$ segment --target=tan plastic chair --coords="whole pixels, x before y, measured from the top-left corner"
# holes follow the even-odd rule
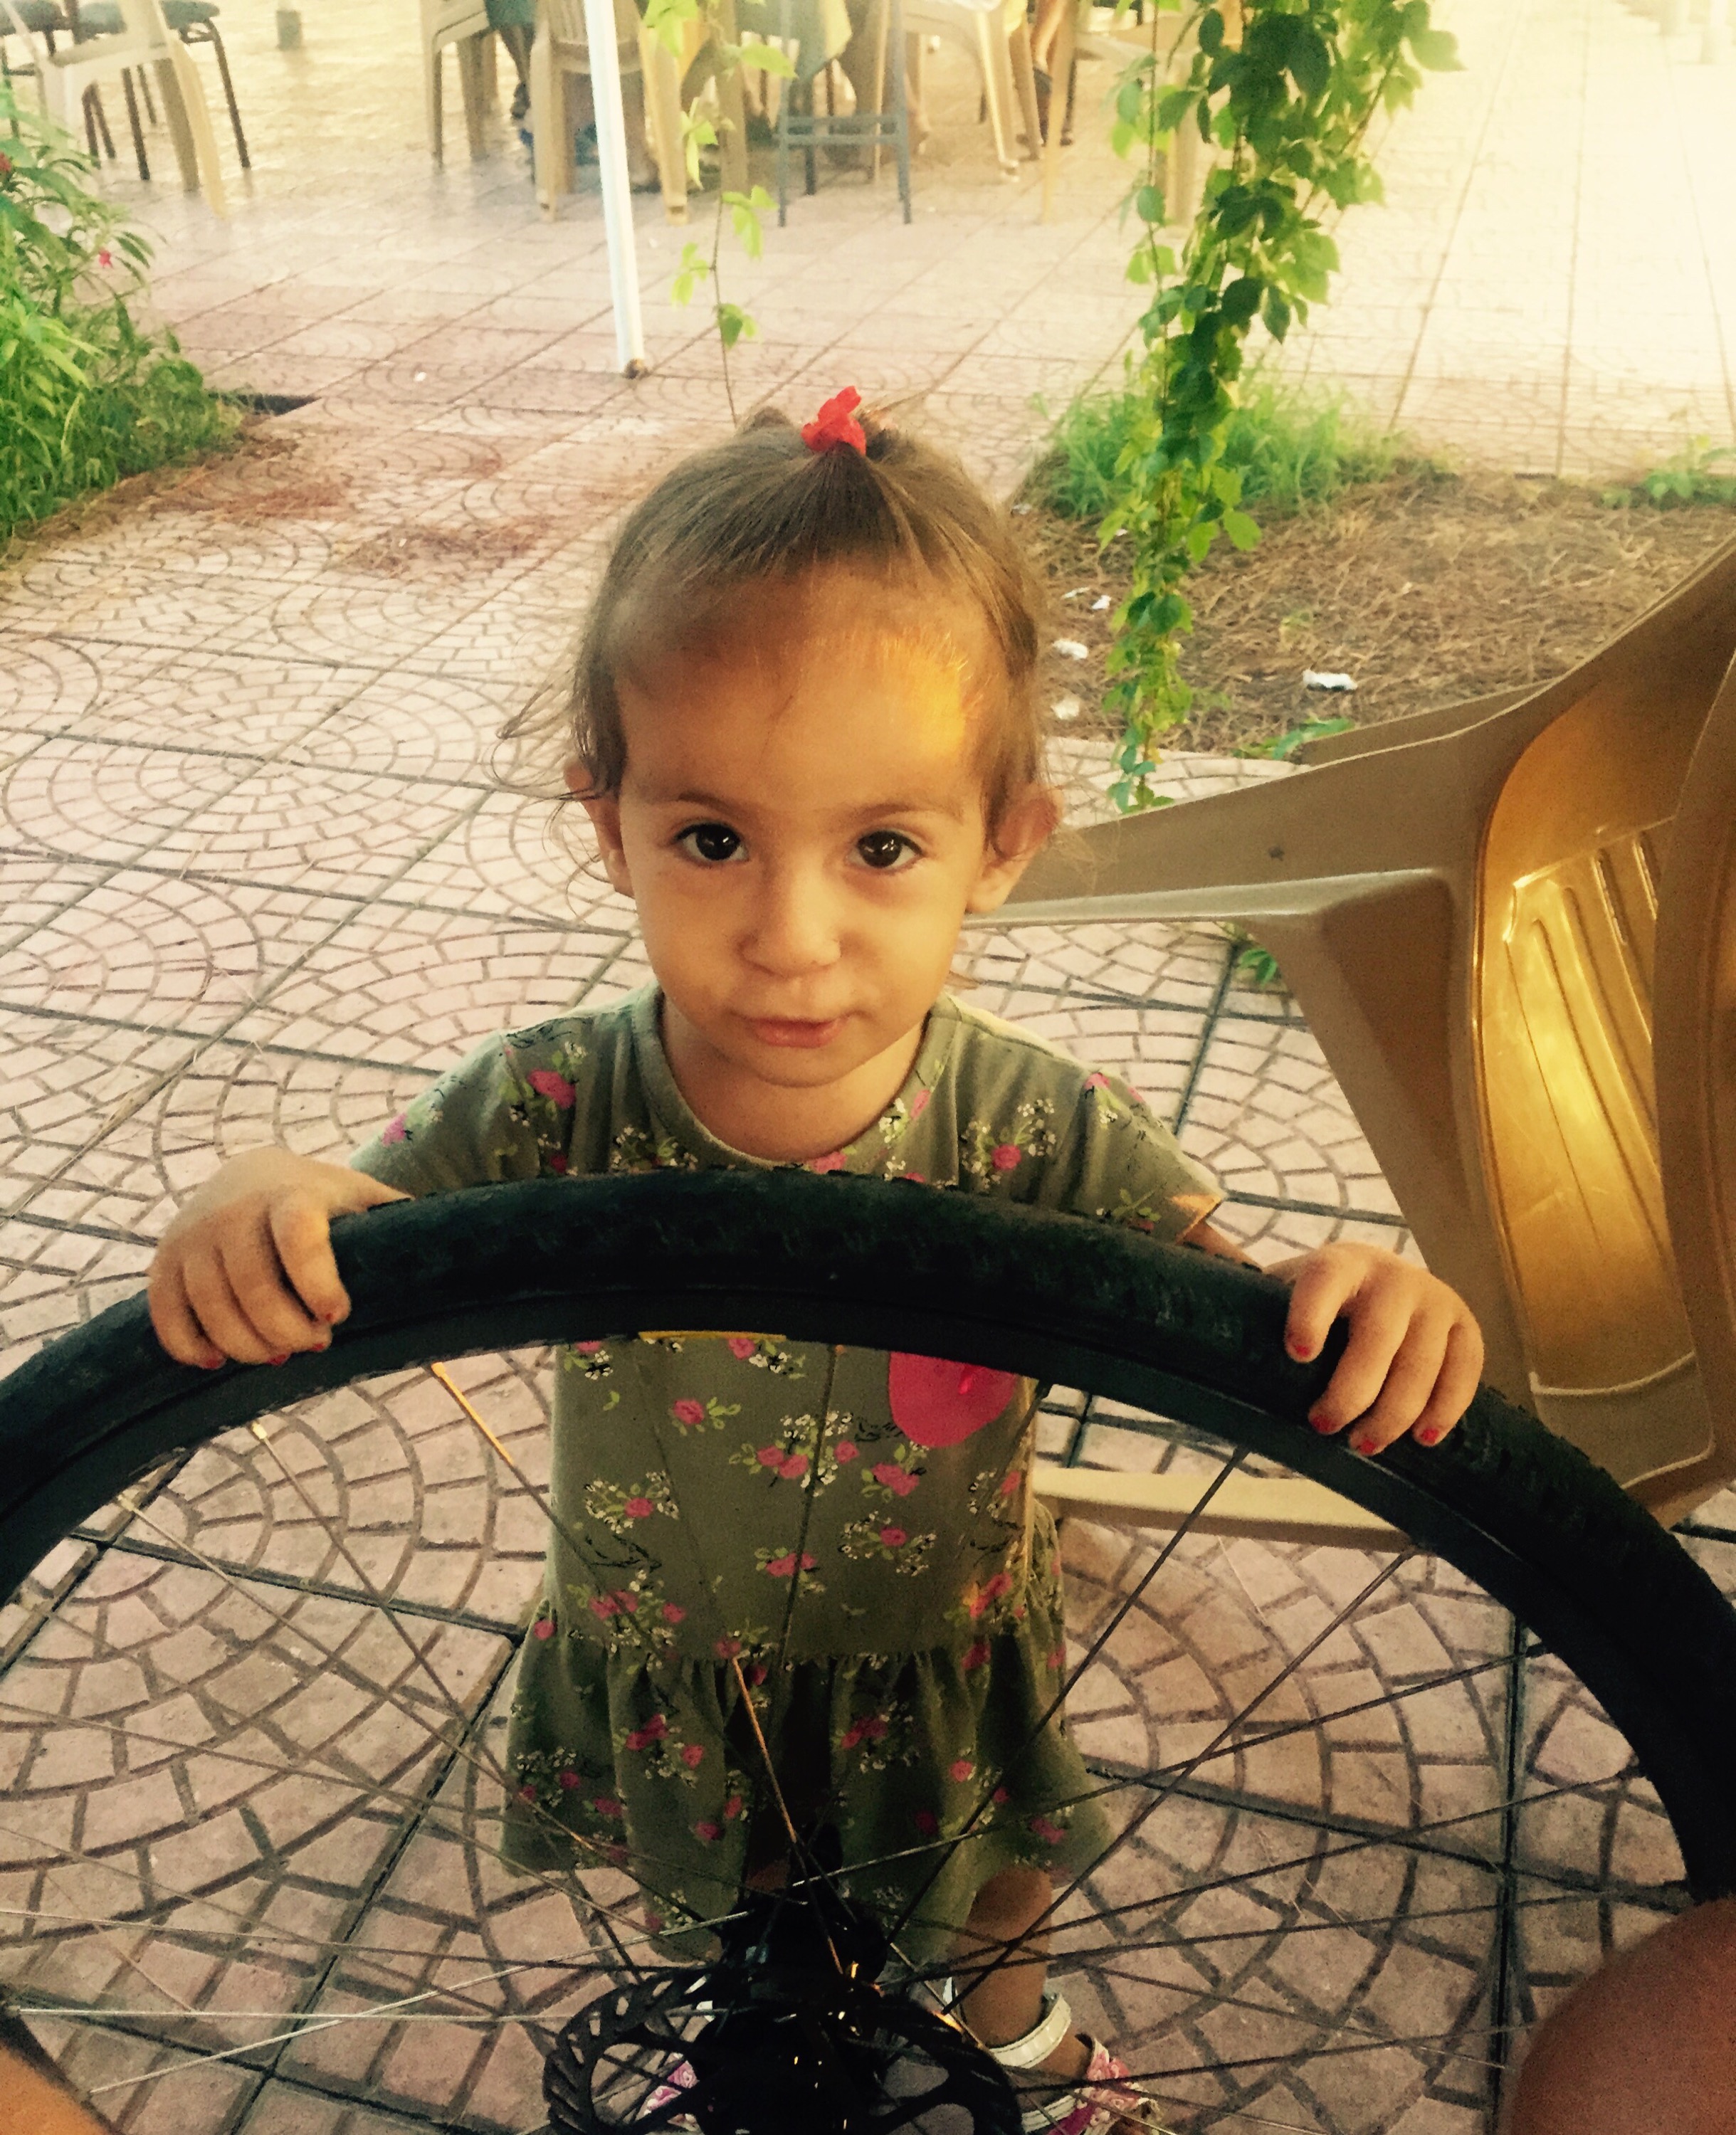
[[[590,75],[583,0],[539,0],[536,32],[531,55],[529,88],[535,186],[538,202],[546,217],[555,214],[559,196],[571,189],[573,128],[567,120],[566,85],[572,77]],[[627,127],[643,126],[657,166],[668,220],[684,223],[687,220],[685,160],[681,152],[679,65],[662,46],[644,31],[632,0],[613,0]],[[654,106],[654,117],[643,108],[647,94]]]
[[[1026,157],[1038,154],[1040,129],[1025,0],[991,0],[981,6],[974,0],[902,0],[902,17],[908,40],[907,75],[914,103],[920,108],[924,39],[940,36],[965,49],[977,65],[997,161],[1005,172],[1016,172],[1021,157],[1016,117],[1023,119]]]
[[[70,133],[84,125],[86,94],[105,80],[122,78],[134,117],[134,138],[143,162],[143,148],[128,75],[133,68],[149,67],[155,72],[183,186],[189,192],[202,189],[215,214],[226,215],[225,193],[209,114],[196,70],[180,39],[167,28],[159,0],[117,0],[123,29],[51,50],[49,40],[31,37],[9,7],[0,12],[0,19],[32,44],[40,99],[48,116]]]
[[[1302,776],[1094,827],[1058,843],[1027,874],[1000,921],[1214,917],[1238,922],[1273,952],[1358,1118],[1431,1267],[1463,1294],[1483,1324],[1489,1380],[1589,1453],[1662,1518],[1681,1518],[1736,1468],[1736,543],[1603,650],[1558,682],[1333,738],[1308,749]]]
[[[482,0],[421,0],[420,12],[425,110],[431,154],[436,165],[444,165],[443,57],[448,47],[455,47],[468,146],[473,159],[483,154],[482,119],[487,99],[486,70],[494,37]]]
[[[717,0],[701,19],[684,22],[680,53],[672,53],[662,40],[641,27],[638,39],[648,137],[658,173],[668,221],[686,222],[687,182],[684,138],[685,86],[696,62],[712,43],[733,46],[739,42],[733,0]],[[722,183],[726,190],[746,191],[749,183],[747,151],[747,119],[742,76],[739,70],[717,83],[718,147]],[[776,88],[775,78],[768,78],[768,87]]]

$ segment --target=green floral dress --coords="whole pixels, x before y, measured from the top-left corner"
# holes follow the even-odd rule
[[[565,1349],[556,1367],[552,1495],[560,1526],[521,1658],[510,1734],[506,1855],[524,1866],[560,1869],[612,1861],[632,1870],[668,1933],[728,1910],[744,1871],[781,1850],[755,1725],[768,1741],[786,1805],[798,1822],[836,1832],[850,1893],[891,1922],[912,1908],[897,1943],[914,1963],[943,1958],[982,1881],[1014,1864],[1076,1871],[1106,1842],[1106,1825],[1062,1719],[1048,1717],[1065,1658],[1058,1553],[1051,1521],[1029,1489],[1035,1389],[1005,1374],[921,1357],[832,1349],[750,1330],[646,1332]],[[942,997],[903,1090],[866,1134],[807,1167],[898,1179],[1074,1212],[1176,1238],[1210,1211],[1219,1195],[1134,1093],[1029,1035]],[[757,1164],[701,1126],[676,1088],[659,1038],[659,995],[650,987],[618,1005],[493,1038],[419,1098],[353,1159],[366,1173],[418,1196],[510,1179]]]

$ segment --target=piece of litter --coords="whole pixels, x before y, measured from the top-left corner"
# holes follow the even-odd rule
[[[1092,604],[1093,612],[1102,612],[1109,609],[1113,604],[1112,598],[1108,593],[1099,596]]]
[[[1051,708],[1053,717],[1058,720],[1067,721],[1076,719],[1079,715],[1082,709],[1079,699],[1069,694],[1058,700]]]
[[[425,370],[418,370],[413,375],[413,382],[422,382],[425,380],[426,375]]]
[[[1065,657],[1078,661],[1084,661],[1089,657],[1089,647],[1079,641],[1066,638],[1057,638],[1054,642],[1054,649]]]
[[[1068,591],[1062,597],[1064,601],[1072,601],[1089,590],[1089,587],[1082,587]]]
[[[1326,672],[1310,670],[1305,671],[1302,678],[1304,688],[1333,693],[1350,693],[1356,690],[1358,685],[1349,674],[1340,672]]]
[[[1028,516],[1033,508],[1029,503],[1016,503],[1011,507],[1014,516]]]

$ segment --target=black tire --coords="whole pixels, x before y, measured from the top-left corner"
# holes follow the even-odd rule
[[[657,1328],[773,1328],[790,1337],[943,1354],[1101,1393],[1275,1458],[1381,1517],[1480,1583],[1571,1668],[1627,1738],[1673,1824],[1695,1897],[1736,1892],[1736,1612],[1671,1537],[1584,1457],[1485,1388],[1453,1435],[1432,1450],[1408,1440],[1370,1460],[1307,1428],[1304,1414],[1329,1374],[1343,1335],[1311,1367],[1290,1361],[1280,1341],[1287,1293],[1277,1282],[1201,1254],[1158,1245],[1108,1224],[880,1182],[783,1171],[528,1182],[386,1207],[334,1227],[337,1258],[354,1306],[328,1352],[269,1370],[232,1366],[210,1374],[172,1363],[154,1339],[142,1298],[124,1302],[39,1353],[0,1387],[0,1594],[8,1594],[63,1535],[168,1453],[356,1377],[467,1353]]]

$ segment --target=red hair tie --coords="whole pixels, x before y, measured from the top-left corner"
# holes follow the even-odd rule
[[[800,432],[803,443],[817,454],[838,444],[844,444],[866,456],[867,435],[853,412],[861,404],[859,390],[851,385],[825,402],[813,420],[804,425]]]

